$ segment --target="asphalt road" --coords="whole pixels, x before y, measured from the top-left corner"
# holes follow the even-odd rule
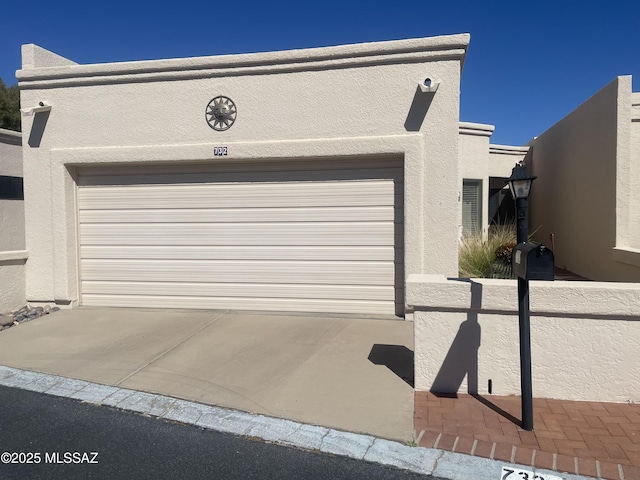
[[[107,407],[88,404],[73,400],[4,387],[0,389],[0,480],[111,479],[123,480],[164,479],[300,479],[337,480],[342,479],[391,480],[438,479],[362,461],[290,448],[148,417]],[[8,459],[19,463],[3,463]]]

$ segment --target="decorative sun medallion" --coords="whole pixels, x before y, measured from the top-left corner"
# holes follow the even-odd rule
[[[225,96],[218,96],[211,100],[207,106],[206,111],[206,120],[210,127],[217,131],[224,131],[230,128],[234,124],[237,113],[236,107],[233,101],[229,98]]]

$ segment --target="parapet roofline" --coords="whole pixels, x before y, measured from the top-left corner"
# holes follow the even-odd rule
[[[521,155],[526,154],[529,150],[531,146],[515,146],[494,144],[490,144],[489,148],[489,152],[494,154],[511,155]]]
[[[469,135],[482,136],[490,137],[495,130],[495,126],[487,124],[474,123],[470,122],[459,122],[459,134]]]
[[[15,145],[22,145],[22,133],[20,132],[4,129],[0,128],[0,143]]]
[[[83,84],[108,83],[131,80],[135,77],[135,81],[196,78],[219,76],[262,74],[281,72],[345,68],[368,65],[396,63],[408,63],[444,59],[458,59],[463,64],[470,38],[469,34],[451,35],[410,39],[270,52],[142,61],[79,65],[35,45],[23,46],[23,68],[15,73],[21,88],[37,88],[45,86],[62,86],[68,84]],[[61,63],[56,65],[46,62],[39,64],[37,58],[61,58]],[[34,55],[32,51],[46,52],[52,55]]]

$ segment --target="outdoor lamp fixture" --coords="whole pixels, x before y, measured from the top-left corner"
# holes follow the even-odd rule
[[[532,183],[537,177],[529,173],[526,166],[521,163],[514,166],[511,176],[507,181],[509,185],[512,196],[516,203],[517,225],[517,243],[528,242],[528,224],[527,220],[528,200],[530,193]]]
[[[522,412],[522,428],[529,431],[533,431],[533,410],[531,356],[530,325],[529,294],[529,281],[518,276],[518,299],[520,355],[521,394]],[[517,243],[520,244],[528,241],[528,221],[527,217],[528,203],[532,183],[537,177],[530,174],[526,167],[521,162],[513,168],[511,176],[508,180],[511,193],[516,205],[517,231]]]
[[[20,110],[22,114],[27,116],[31,116],[37,113],[46,112],[50,111],[52,106],[42,101],[40,101],[37,106],[29,108],[25,108],[21,109]]]
[[[437,90],[441,82],[441,80],[437,78],[427,77],[424,81],[417,84],[422,93],[435,93]]]

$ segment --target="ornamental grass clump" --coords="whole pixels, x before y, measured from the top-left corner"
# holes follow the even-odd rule
[[[459,276],[466,278],[512,278],[511,265],[511,255],[513,248],[516,244],[515,225],[494,225],[490,227],[486,240],[480,233],[464,234],[460,242],[459,249]]]
[[[481,234],[474,233],[472,234],[464,234],[460,241],[459,248],[459,277],[480,278],[485,277],[495,259],[495,253],[489,245],[489,242],[484,241]]]

